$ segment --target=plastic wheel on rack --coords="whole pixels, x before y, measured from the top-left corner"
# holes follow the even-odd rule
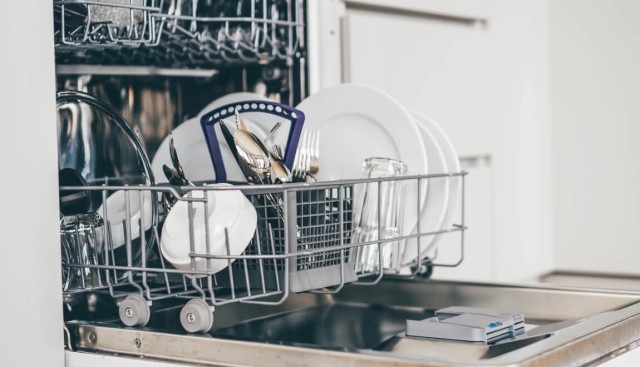
[[[427,279],[431,278],[433,271],[433,265],[431,260],[429,259],[425,259],[419,267],[419,268],[414,265],[411,266],[410,269],[413,273],[414,272],[418,269],[416,276]]]
[[[194,333],[205,333],[211,330],[214,322],[214,317],[212,309],[203,299],[192,299],[183,307],[180,313],[180,321],[182,326],[187,332]]]
[[[122,322],[127,326],[144,326],[149,322],[150,316],[150,307],[146,300],[140,295],[134,294],[126,297],[121,303],[119,307],[119,315]]]

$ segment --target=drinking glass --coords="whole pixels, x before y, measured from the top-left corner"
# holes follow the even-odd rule
[[[363,178],[375,180],[362,184],[356,185],[356,192],[353,221],[354,231],[352,238],[354,243],[379,242],[358,247],[356,252],[356,272],[363,274],[383,271],[398,271],[403,250],[404,241],[393,240],[402,234],[402,185],[403,181],[399,180],[377,181],[376,178],[400,177],[406,174],[407,169],[406,164],[401,161],[387,158],[374,157],[366,159],[363,165]]]
[[[96,288],[105,285],[106,275],[98,269],[87,267],[82,267],[82,265],[103,265],[100,260],[104,258],[103,252],[103,221],[97,213],[89,213],[63,217],[61,225],[61,238],[63,269],[63,291],[69,291]],[[80,265],[79,267],[67,265]]]

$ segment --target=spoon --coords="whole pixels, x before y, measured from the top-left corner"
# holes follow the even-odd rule
[[[254,134],[242,129],[236,129],[233,134],[237,149],[240,155],[257,175],[260,181],[269,181],[271,166],[270,154],[268,149],[264,145],[261,140],[257,138]]]
[[[180,176],[176,170],[164,164],[163,167],[163,171],[168,180],[171,185],[178,186],[186,186],[190,183],[187,182]],[[171,192],[164,192],[162,196],[164,205],[167,213],[177,202],[178,198],[174,196]]]
[[[275,137],[276,132],[278,131],[282,124],[279,120],[271,129],[267,135],[262,142],[265,146],[269,146],[272,142]],[[252,132],[249,128],[245,119],[241,115],[237,109],[235,112],[235,124],[237,129],[244,130],[248,132]]]
[[[271,168],[273,176],[273,182],[276,184],[288,183],[292,181],[291,173],[289,169],[285,165],[283,161],[282,154],[282,148],[278,145],[273,145],[272,150],[270,151],[272,167]]]
[[[164,164],[162,168],[165,175],[169,181],[170,184],[176,186],[194,186],[189,181],[180,176],[178,172],[174,169],[165,164]]]
[[[270,176],[271,164],[269,151],[260,140],[253,134],[243,129],[236,129],[232,134],[224,122],[225,121],[219,120],[222,132],[243,173],[249,183],[262,184],[268,183]]]
[[[270,184],[271,166],[270,154],[268,150],[260,140],[254,134],[242,129],[237,129],[232,133],[226,125],[224,121],[220,120],[219,123],[224,137],[249,184]],[[274,209],[280,218],[284,218],[284,209],[282,200],[276,198],[270,193],[266,193],[264,196],[268,206]]]
[[[219,122],[223,136],[227,144],[239,166],[243,174],[247,179],[248,183],[253,183],[254,179],[255,173],[252,169],[240,156],[240,154],[237,148],[233,133],[229,129],[222,119]]]

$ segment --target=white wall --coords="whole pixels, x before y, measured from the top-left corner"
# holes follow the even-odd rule
[[[0,366],[64,366],[61,279],[58,211],[56,122],[55,117],[55,93],[52,3],[36,1],[3,2],[0,17],[0,44],[2,48],[0,63],[0,162],[2,166],[0,177],[0,281],[2,325],[0,331]]]
[[[601,1],[597,0],[554,0],[550,2],[550,34],[552,117],[552,149],[555,226],[554,233],[556,268],[573,270],[626,273],[640,273],[640,69],[640,2],[633,0]]]

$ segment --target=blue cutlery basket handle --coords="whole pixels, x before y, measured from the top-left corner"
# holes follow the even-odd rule
[[[286,105],[270,101],[256,100],[249,100],[232,103],[222,106],[203,115],[200,122],[205,136],[216,177],[216,182],[221,183],[226,182],[227,180],[225,167],[215,129],[215,125],[222,119],[229,118],[234,118],[236,109],[240,113],[249,112],[259,112],[277,116],[290,122],[290,126],[284,156],[284,164],[290,169],[292,169],[305,118],[303,112]]]

